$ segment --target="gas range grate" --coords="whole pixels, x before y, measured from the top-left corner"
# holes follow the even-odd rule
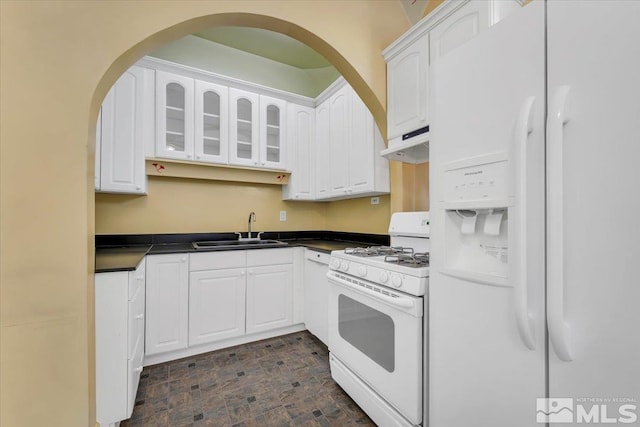
[[[347,248],[345,250],[345,254],[347,254],[362,257],[368,257],[388,255],[396,255],[403,254],[410,255],[414,253],[413,248],[398,247],[380,246],[372,246],[364,248],[365,247]]]
[[[398,264],[403,266],[416,267],[429,266],[429,253],[399,253],[385,256],[385,262]]]

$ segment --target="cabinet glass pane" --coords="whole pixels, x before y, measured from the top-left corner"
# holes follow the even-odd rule
[[[280,109],[274,105],[269,105],[266,110],[267,114],[267,161],[272,162],[280,162]]]
[[[173,151],[185,151],[185,112],[184,108],[185,104],[185,88],[176,83],[169,83],[166,87],[166,145],[168,150]]]
[[[272,126],[279,126],[280,124],[280,111],[278,107],[274,105],[269,105],[267,108],[267,125]]]
[[[237,157],[241,159],[251,159],[253,147],[252,146],[253,139],[252,128],[252,105],[250,101],[246,99],[238,99],[237,104],[237,118],[238,116],[237,125]]]
[[[242,98],[237,100],[237,114],[238,120],[241,120],[251,122],[252,120],[252,103],[248,99]]]
[[[212,91],[208,91],[203,94],[203,131],[203,153],[209,155],[220,156],[220,98],[218,94]]]
[[[203,94],[204,100],[204,113],[219,116],[220,114],[220,97],[216,92],[208,91]]]

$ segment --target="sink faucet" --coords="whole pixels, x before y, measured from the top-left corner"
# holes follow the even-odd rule
[[[249,215],[248,222],[248,234],[247,238],[250,239],[252,238],[251,223],[256,221],[256,217],[255,212],[251,212]]]

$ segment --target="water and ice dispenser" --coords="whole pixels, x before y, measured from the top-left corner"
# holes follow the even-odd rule
[[[445,211],[445,252],[443,273],[464,279],[492,285],[506,286],[509,270],[509,238],[513,201],[513,186],[509,179],[508,159],[506,153],[494,153],[465,159],[446,164],[444,169],[442,201]]]

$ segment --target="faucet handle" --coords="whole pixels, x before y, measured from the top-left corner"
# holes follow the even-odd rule
[[[242,234],[240,232],[236,232],[234,233],[238,235],[238,240],[241,240],[242,238]]]
[[[262,236],[263,232],[258,232],[257,235],[257,239],[260,240],[261,238],[261,234]]]

